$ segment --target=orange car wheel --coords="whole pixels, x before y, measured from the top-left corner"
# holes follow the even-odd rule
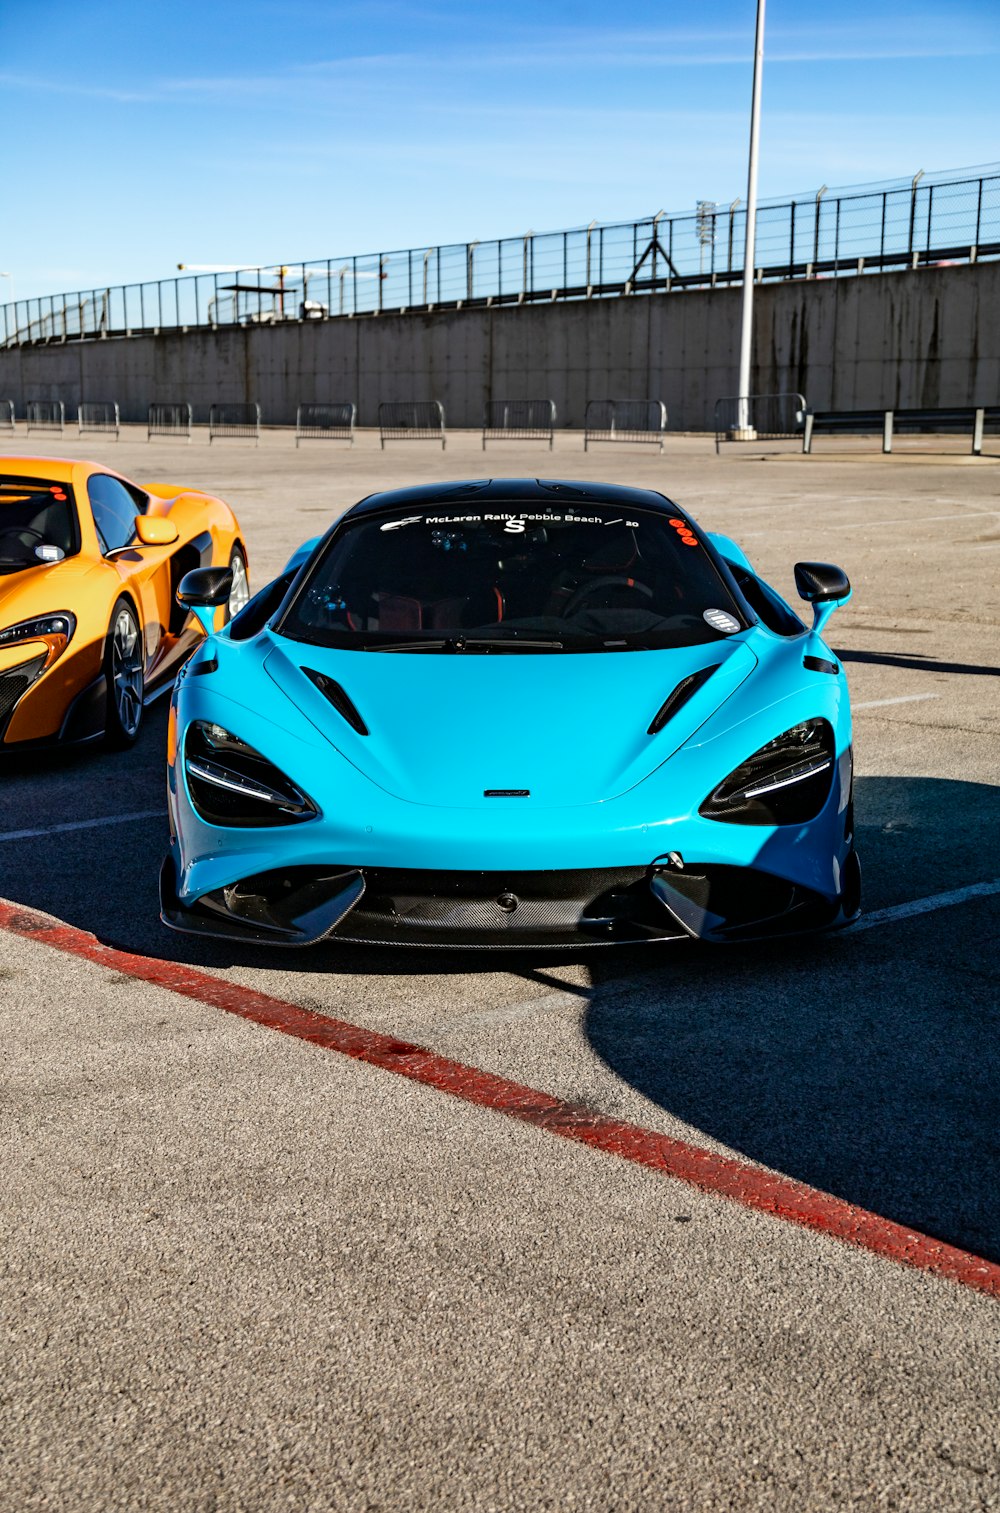
[[[249,601],[250,593],[246,561],[242,550],[238,545],[233,548],[230,558],[229,566],[233,576],[232,586],[229,599],[226,606],[225,623],[229,623]]]
[[[135,611],[129,601],[123,598],[118,600],[113,610],[107,636],[104,660],[104,673],[107,691],[105,737],[107,745],[116,750],[133,745],[138,736],[143,716],[144,674],[144,654],[142,633]]]

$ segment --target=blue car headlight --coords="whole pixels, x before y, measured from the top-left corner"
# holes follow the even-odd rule
[[[835,766],[835,744],[832,726],[824,719],[818,718],[798,724],[757,750],[726,777],[704,801],[699,810],[702,817],[736,824],[769,826],[804,823],[816,817],[829,797]]]
[[[288,825],[313,818],[319,813],[318,806],[274,764],[254,748],[218,724],[195,720],[188,728],[184,744],[184,767],[188,790],[194,808],[201,818],[214,825],[234,827],[260,827]]]

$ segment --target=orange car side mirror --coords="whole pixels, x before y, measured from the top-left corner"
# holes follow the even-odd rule
[[[179,538],[179,533],[176,527],[170,520],[160,516],[147,516],[141,515],[135,517],[135,533],[140,544],[150,546],[164,546],[174,544]]]

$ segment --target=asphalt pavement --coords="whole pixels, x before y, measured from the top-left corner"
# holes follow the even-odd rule
[[[885,460],[862,442],[826,442],[807,460],[782,442],[760,450],[671,436],[664,452],[618,445],[584,454],[579,435],[559,434],[555,449],[452,435],[447,450],[360,434],[354,448],[266,432],[261,444],[148,442],[128,427],[120,443],[18,436],[7,450],[98,457],[138,481],[173,479],[221,493],[244,522],[257,587],[342,509],[379,486],[490,475],[595,478],[662,488],[709,528],[731,534],[789,598],[796,559],[832,560],[848,569],[856,596],[831,622],[829,640],[847,666],[855,711],[858,828],[870,928],[820,940],[716,951],[686,945],[503,956],[325,947],[299,955],[171,936],[157,921],[156,874],[165,842],[162,700],[133,751],[9,759],[0,771],[0,897],[165,970],[145,981],[125,955],[95,960],[0,928],[0,996],[5,1050],[0,1261],[5,1328],[0,1374],[0,1505],[10,1509],[284,1513],[412,1509],[895,1509],[939,1513],[1000,1508],[1000,1299],[903,1265],[399,1075],[258,1024],[164,984],[204,974],[239,997],[254,992],[408,1043],[572,1105],[785,1176],[993,1263],[1000,1263],[1000,1066],[996,952],[1000,891],[965,892],[1000,880],[999,458],[968,459],[953,442],[918,437]],[[959,894],[911,915],[904,905]]]

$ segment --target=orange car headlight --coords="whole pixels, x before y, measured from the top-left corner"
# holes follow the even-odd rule
[[[48,647],[42,671],[47,670],[64,651],[76,629],[76,617],[68,611],[60,611],[0,629],[0,648],[27,641],[42,641]]]

